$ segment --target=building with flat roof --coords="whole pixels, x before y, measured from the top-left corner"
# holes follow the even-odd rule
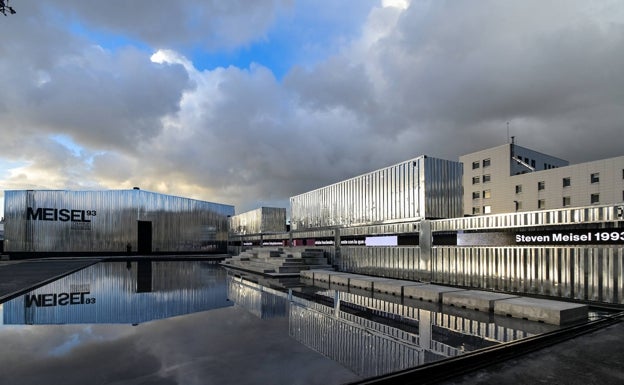
[[[499,146],[460,156],[459,160],[464,166],[463,184],[464,188],[463,201],[464,215],[477,215],[522,212],[619,203],[624,202],[624,156],[571,165],[567,161],[522,147],[512,142]]]
[[[291,229],[296,230],[341,227],[349,227],[374,224],[392,223],[433,218],[450,218],[462,215],[462,165],[458,162],[423,156],[412,159],[305,193],[290,198],[291,216]]]
[[[228,217],[234,214],[234,206],[167,195],[137,189],[127,190],[84,191],[52,190],[5,190],[5,218],[4,251],[13,257],[21,254],[82,253],[116,254],[138,253],[142,254],[161,253],[222,253],[227,251]]]

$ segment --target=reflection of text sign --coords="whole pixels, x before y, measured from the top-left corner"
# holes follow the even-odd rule
[[[32,294],[34,295],[27,294],[25,297],[25,307],[29,308],[33,306],[40,307],[64,306],[71,305],[95,304],[96,299],[92,297],[86,297],[91,293],[87,292],[73,292],[69,293],[39,294]]]

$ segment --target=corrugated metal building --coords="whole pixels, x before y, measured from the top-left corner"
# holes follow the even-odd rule
[[[234,214],[234,206],[208,202],[134,189],[130,190],[85,191],[49,190],[19,190],[5,191],[5,252],[12,255],[40,253],[142,253],[226,253],[228,232],[228,217]]]
[[[301,230],[331,227],[345,227],[397,222],[430,218],[450,218],[463,216],[462,163],[424,156],[409,160],[328,186],[298,195],[290,198],[291,214],[291,226],[293,230]]]
[[[230,219],[230,234],[235,235],[265,234],[270,233],[280,233],[286,231],[286,208],[262,207],[257,209],[232,216]]]

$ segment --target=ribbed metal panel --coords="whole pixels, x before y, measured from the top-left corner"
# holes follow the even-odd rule
[[[277,233],[286,231],[286,208],[261,207],[261,208],[232,216],[230,219],[230,233],[238,235],[255,234]]]
[[[420,231],[420,222],[409,222],[405,223],[399,223],[365,226],[351,227],[340,229],[340,235],[343,236],[372,235],[395,234],[416,233]]]
[[[291,214],[291,225],[293,230],[300,230],[329,227],[345,227],[396,222],[426,218],[440,218],[457,217],[462,215],[462,163],[421,156],[417,158],[296,196],[290,198]]]
[[[156,252],[213,251],[226,242],[228,229],[227,216],[235,213],[232,206],[171,196],[140,190],[82,191],[26,190],[28,191],[5,191],[5,252],[125,252],[129,243],[135,252],[138,248],[138,221],[151,222],[152,240],[152,250]],[[76,220],[66,220],[72,209]],[[33,211],[28,216],[28,207]]]
[[[596,302],[624,304],[624,248],[611,246],[604,247],[433,247],[432,254],[433,281],[440,283],[503,291],[543,295]]]
[[[150,271],[151,291],[138,292],[139,285],[138,272],[140,267],[135,261],[128,266],[126,262],[114,262],[94,265],[3,304],[3,316],[5,324],[47,324],[118,323],[133,324],[233,305],[226,298],[225,273],[218,265],[196,262],[152,262]],[[62,293],[74,293],[74,304],[61,302]]]
[[[341,248],[341,256],[338,267],[340,271],[371,275],[392,278],[412,280],[429,280],[431,276],[431,269],[430,264],[426,256],[421,256],[420,248],[416,246],[386,247],[345,246]]]
[[[592,223],[617,222],[624,220],[624,205],[606,205],[602,206],[593,206],[563,209],[501,214],[447,219],[431,221],[432,231],[451,231],[479,229],[515,228],[560,225],[574,225]]]

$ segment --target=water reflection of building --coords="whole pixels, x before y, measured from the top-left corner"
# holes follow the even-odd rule
[[[288,300],[284,293],[237,277],[228,276],[227,297],[236,304],[242,307],[259,318],[264,319],[287,316],[288,312]]]
[[[459,355],[465,352],[527,337],[555,329],[555,327],[528,321],[511,320],[486,313],[464,309],[448,308],[441,305],[411,300],[407,303],[399,303],[366,295],[328,290],[320,292],[313,298],[304,299],[294,288],[289,294],[235,277],[228,277],[228,295],[231,300],[261,318],[288,316],[290,336],[314,350],[340,363],[360,376],[367,377],[385,374],[446,358]]]
[[[4,324],[42,324],[125,323],[134,324],[222,307],[231,306],[226,297],[225,272],[216,265],[202,262],[150,262],[146,265],[141,263],[112,262],[97,264],[3,304]]]

